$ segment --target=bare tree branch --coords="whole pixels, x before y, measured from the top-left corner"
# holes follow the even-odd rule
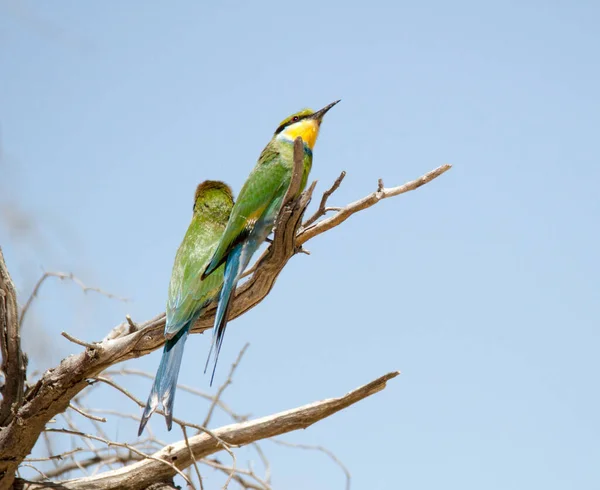
[[[291,180],[283,200],[282,202],[284,206],[291,202],[291,201],[297,197],[301,189],[303,173],[304,151],[303,139],[299,136],[294,140],[293,157],[293,163],[294,165]]]
[[[57,459],[61,460],[76,453],[83,451],[83,449],[81,448],[77,448],[70,450],[62,453],[41,458],[26,458],[25,461],[30,462],[36,462],[47,461],[55,459]]]
[[[143,459],[141,455],[130,451],[124,454],[118,452],[119,450],[110,446],[97,448],[87,439],[83,439],[89,447],[85,449],[79,448],[61,453],[55,454],[49,446],[48,451],[49,456],[41,458],[27,458],[21,466],[36,462],[50,461],[56,466],[51,471],[43,470],[44,475],[32,480],[39,482],[62,475],[74,470],[79,470],[79,475],[90,474],[89,468],[94,467],[91,474],[97,474],[106,466],[111,466],[116,463],[122,465]],[[251,445],[257,452],[265,468],[265,478],[260,478],[251,467],[246,469],[223,465],[219,460],[202,459],[200,463],[211,467],[226,474],[228,482],[233,480],[244,488],[258,488],[265,489],[269,488],[270,470],[270,465],[259,444],[255,442]],[[99,409],[85,406],[84,398],[92,391],[88,389],[73,399],[71,408],[76,407],[80,414],[91,419],[97,435],[109,441],[109,437],[96,422],[97,417],[89,417],[89,413],[101,413],[131,419],[139,422],[140,416],[126,413],[112,409]],[[132,445],[147,454],[148,450],[154,452],[165,447],[166,443],[156,438],[149,427],[147,438],[137,440]],[[111,380],[99,377],[99,381],[110,381],[109,385],[124,394],[138,406],[142,403],[125,389]],[[198,482],[201,490],[204,488],[198,462],[187,468],[188,478],[193,478],[191,469],[195,469]],[[224,385],[230,384],[234,373],[248,345],[247,343],[239,354]],[[194,427],[194,424],[177,420],[182,430],[184,438],[190,452],[187,427]],[[71,418],[66,416],[68,411],[63,416],[71,430],[78,433],[83,433]],[[217,395],[210,397],[201,393],[211,402],[208,412],[212,411],[217,406],[214,402],[219,400],[218,396],[223,393],[222,389]],[[233,412],[229,415],[236,421],[246,420]],[[248,476],[257,482],[256,484],[243,477]],[[104,371],[103,376],[108,376],[112,371]],[[49,443],[48,432],[43,433]],[[117,370],[116,374],[127,374]],[[86,453],[91,453],[93,457],[86,456]],[[135,371],[129,374],[140,374]],[[91,386],[97,387],[100,383]],[[112,455],[111,450],[117,453]]]
[[[333,452],[326,448],[322,446],[316,445],[312,445],[293,443],[274,438],[275,439],[270,439],[273,443],[292,448],[297,448],[307,450],[311,450],[323,452],[325,454],[334,461],[334,463],[340,467],[344,473],[346,477],[346,490],[350,490],[351,482],[351,474],[347,467],[341,462]]]
[[[327,201],[330,196],[338,189],[346,175],[346,171],[342,171],[340,175],[329,189],[323,193],[322,199],[316,212],[307,220],[303,223],[303,227],[306,228],[313,223],[317,221],[321,217],[325,215],[327,211],[335,209],[326,207]]]
[[[71,404],[70,402],[69,407],[70,408],[78,413],[83,416],[92,420],[105,423],[107,419],[103,417],[97,417],[87,413],[82,409],[78,407],[72,403]]]
[[[63,331],[62,333],[61,331],[61,335],[70,341],[78,345],[85,347],[89,349],[94,349],[94,344],[86,342],[75,337],[68,333]]]
[[[212,417],[214,410],[218,403],[224,391],[233,381],[233,376],[245,352],[249,346],[249,343],[246,343],[238,355],[238,356],[232,365],[228,376],[226,380],[219,388],[216,394],[213,399],[206,416],[202,424],[203,427],[208,427],[210,421]]]
[[[107,465],[115,463],[124,464],[144,459],[144,457],[135,453],[129,452],[122,454],[116,454],[110,455],[106,453],[113,448],[100,448],[94,452],[94,456],[86,459],[76,461],[72,457],[70,462],[51,470],[46,471],[45,474],[48,479],[53,479],[75,470],[82,470],[97,465],[101,463]],[[140,444],[135,445],[139,448],[144,447]]]
[[[268,459],[264,453],[260,445],[256,442],[252,444],[252,445],[256,451],[264,466],[265,472],[265,481],[269,486],[271,483],[271,470],[270,463]]]
[[[152,380],[154,379],[155,375],[141,370],[128,368],[122,368],[118,370],[109,370],[104,372],[105,376],[122,375],[137,375]],[[217,399],[216,404],[219,408],[229,415],[232,419],[238,422],[248,420],[250,416],[248,415],[241,415],[237,413],[228,405],[224,403],[221,399]],[[189,393],[200,397],[211,402],[216,399],[214,395],[210,395],[200,390],[184,384],[177,384],[177,390],[185,391]]]
[[[215,442],[231,456],[233,461],[233,466],[235,469],[236,463],[236,457],[231,449],[229,444],[222,439],[212,431],[203,426],[184,421],[173,416],[173,421],[179,425],[184,429],[186,426],[197,429],[199,431],[213,438]],[[110,379],[98,376],[94,379],[109,385],[122,393],[135,403],[141,408],[144,408],[145,404],[134,396],[127,390]],[[156,413],[164,416],[164,410],[157,408]]]
[[[45,432],[57,432],[75,435],[87,439],[95,440],[103,443],[109,446],[114,446],[124,448],[139,455],[143,458],[155,461],[158,465],[165,465],[172,469],[173,473],[171,476],[175,476],[176,473],[183,478],[186,482],[193,486],[192,482],[187,477],[173,462],[163,458],[160,458],[155,455],[149,455],[144,453],[131,444],[121,443],[106,439],[95,435],[69,429],[59,428],[48,428]],[[147,482],[146,486],[153,481],[162,480],[161,478]]]
[[[193,450],[189,444],[189,440],[186,428],[183,424],[181,427],[184,437],[185,444],[189,451],[193,466],[196,472],[197,477],[200,485],[200,490],[204,490],[202,477],[199,470],[196,460],[194,457]]]
[[[297,240],[300,245],[317,236],[339,225],[351,216],[356,213],[374,205],[381,200],[399,195],[416,189],[438,177],[450,169],[452,165],[446,164],[431,171],[417,179],[406,183],[400,186],[387,189],[383,187],[383,181],[379,179],[377,191],[340,209],[336,214],[313,225],[307,222],[304,228],[299,232]]]
[[[189,445],[184,440],[171,444],[149,457],[131,465],[111,471],[62,483],[63,490],[82,490],[86,489],[105,490],[120,488],[127,488],[131,490],[142,490],[147,488],[150,483],[170,478],[193,463],[194,459],[199,460],[223,449],[213,437],[206,434],[200,434],[188,439]],[[397,376],[399,372],[391,372],[338,398],[327,399],[297,408],[243,423],[238,423],[216,429],[214,433],[221,439],[233,446],[240,446],[300,429],[304,429],[325,418],[384,389],[388,380]],[[27,488],[31,490],[38,490],[45,487],[31,483]],[[190,456],[190,447],[195,457]]]
[[[4,384],[1,389],[2,399],[0,406],[0,427],[5,427],[13,421],[15,414],[23,402],[26,377],[27,357],[21,350],[20,333],[16,292],[15,288],[5,263],[4,256],[0,248],[0,335],[2,358],[1,370],[4,378]],[[0,463],[0,479],[2,474],[2,467]]]
[[[241,485],[244,489],[263,490],[271,490],[270,484],[266,481],[258,477],[252,470],[236,469],[235,474],[232,479]],[[208,459],[204,458],[202,463],[222,471],[230,475],[232,468],[228,467],[215,458]],[[239,475],[246,475],[256,480],[258,484],[255,484],[245,479]]]
[[[120,297],[95,287],[89,287],[71,273],[55,272],[44,272],[33,288],[32,292],[22,309],[19,321],[20,326],[23,324],[24,318],[30,307],[33,301],[37,296],[42,285],[48,278],[53,277],[63,280],[70,280],[73,282],[83,290],[84,294],[90,291],[96,292],[109,298],[125,302],[129,299]]]
[[[154,483],[147,487],[146,488],[145,490],[180,490],[180,487],[175,485],[171,479],[167,481]]]
[[[119,362],[147,354],[163,345],[165,320],[164,313],[138,326],[139,330],[133,332],[129,323],[119,325],[113,330],[126,334],[111,339],[112,332],[100,343],[90,344],[84,351],[66,358],[56,367],[47,371],[26,393],[23,404],[19,407],[16,415],[0,433],[0,490],[8,489],[12,483],[17,467],[29,453],[50,419],[67,409],[70,401],[88,385],[87,379],[95,377],[105,369]],[[303,214],[310,201],[316,182],[311,185],[306,191],[283,206],[277,219],[273,241],[257,262],[253,274],[237,289],[230,316],[233,320],[261,302],[270,292],[278,276],[290,258],[299,252],[301,245],[316,236],[337,226],[354,214],[373,205],[383,199],[413,190],[434,179],[449,169],[451,165],[445,165],[399,187],[388,189],[382,187],[372,194],[343,208],[334,215],[297,232],[301,226]],[[216,307],[214,304],[194,325],[192,331],[198,333],[212,327]]]
[[[35,466],[29,463],[24,462],[24,463],[21,464],[21,467],[27,467],[32,469],[38,473],[41,479],[48,479],[47,475]]]

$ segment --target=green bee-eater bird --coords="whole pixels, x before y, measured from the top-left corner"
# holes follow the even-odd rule
[[[211,384],[213,379],[226,327],[233,292],[241,275],[247,266],[252,256],[265,240],[272,230],[293,174],[293,156],[294,140],[300,135],[304,144],[304,167],[300,192],[305,188],[312,164],[313,152],[323,117],[339,100],[318,111],[306,109],[292,115],[283,121],[276,130],[273,137],[262,152],[256,165],[243,186],[233,208],[225,231],[203,275],[207,277],[225,263],[224,282],[219,299],[213,331],[213,340],[205,369],[208,365],[214,347],[215,353]]]
[[[205,181],[196,188],[192,219],[176,255],[169,286],[166,310],[166,323],[164,335],[167,338],[154,382],[140,423],[138,435],[142,433],[147,422],[160,401],[164,408],[167,426],[171,431],[175,391],[185,343],[190,328],[202,314],[206,308],[218,295],[223,283],[224,267],[216,267],[210,275],[202,275],[222,236],[229,218],[234,203],[231,189],[225,183],[217,181]]]

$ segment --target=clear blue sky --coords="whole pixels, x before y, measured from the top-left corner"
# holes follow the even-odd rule
[[[600,486],[599,357],[599,163],[600,9],[598,2],[313,2],[144,2],[0,2],[0,202],[5,217],[19,214],[31,219],[19,229],[0,226],[0,241],[24,301],[42,268],[73,272],[87,283],[133,299],[126,305],[81,292],[72,284],[46,284],[23,332],[37,368],[47,368],[78,348],[58,335],[62,329],[88,341],[100,339],[129,312],[137,322],[163,311],[173,257],[189,221],[195,184],[207,178],[226,180],[237,192],[281,118],[307,105],[316,109],[340,97],[343,101],[326,116],[311,174],[323,191],[344,168],[349,174],[331,204],[342,205],[373,191],[379,178],[396,186],[446,162],[455,165],[450,172],[418,191],[379,204],[308,244],[312,256],[296,256],[281,275],[271,296],[258,307],[229,325],[217,377],[221,382],[244,342],[252,344],[224,400],[241,412],[264,415],[345,392],[391,370],[403,371],[383,392],[286,440],[326,445],[351,469],[354,489],[591,489]],[[272,461],[275,489],[343,489],[343,474],[322,455],[265,444]],[[180,381],[209,391],[207,376],[201,375],[210,337],[196,335],[188,343]],[[175,414],[201,423],[206,406],[179,392]],[[130,401],[103,387],[97,405],[137,413]],[[136,426],[120,421],[109,423],[109,435],[134,441]],[[155,353],[126,365],[154,372],[160,356]],[[128,383],[139,398],[147,397],[149,380]],[[167,441],[182,438],[177,430],[167,435],[157,415],[152,424]],[[211,473],[206,488],[217,488],[220,479]]]

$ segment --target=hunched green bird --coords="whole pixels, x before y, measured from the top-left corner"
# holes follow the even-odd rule
[[[283,120],[262,152],[255,167],[244,184],[234,205],[224,233],[203,275],[206,278],[225,263],[224,282],[219,299],[213,331],[213,340],[206,363],[205,372],[214,349],[214,362],[210,385],[212,385],[228,319],[232,296],[240,277],[247,266],[252,256],[271,232],[291,181],[294,166],[293,161],[294,141],[299,135],[302,139],[304,148],[303,169],[300,192],[305,188],[312,165],[313,151],[324,115],[340,101],[338,100],[317,111],[305,109]]]
[[[163,353],[148,400],[141,419],[138,436],[142,433],[145,426],[160,402],[164,408],[167,426],[171,431],[176,386],[185,343],[191,327],[213,300],[217,298],[223,283],[224,266],[214,268],[209,275],[202,275],[224,232],[234,204],[232,192],[229,186],[222,182],[207,180],[197,186],[195,194],[192,219],[182,242],[176,254],[169,286],[166,310],[165,343]]]

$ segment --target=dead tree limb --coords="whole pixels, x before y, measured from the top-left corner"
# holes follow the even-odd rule
[[[4,384],[1,389],[2,399],[0,406],[0,428],[9,425],[23,402],[26,378],[27,359],[21,349],[20,333],[17,300],[15,288],[5,263],[3,254],[0,248],[0,336],[2,359],[1,369],[4,379]],[[0,480],[4,469],[2,462],[0,460]]]
[[[27,390],[22,403],[18,403],[15,415],[0,432],[0,490],[8,489],[12,484],[17,467],[30,452],[50,419],[67,409],[71,400],[88,385],[87,380],[95,377],[105,369],[117,363],[147,354],[163,345],[165,320],[164,313],[138,326],[140,330],[134,330],[130,321],[119,325],[101,342],[88,344],[84,351],[66,358],[56,367],[45,372],[34,386]],[[236,290],[235,298],[230,315],[231,320],[238,317],[258,304],[269,294],[278,276],[290,258],[300,251],[303,244],[316,236],[337,226],[354,214],[375,204],[381,200],[415,189],[434,179],[450,169],[451,165],[444,165],[415,180],[398,187],[387,189],[380,183],[377,191],[337,211],[334,215],[301,229],[303,215],[311,199],[316,181],[304,192],[284,205],[278,217],[272,243],[258,260],[250,278]],[[194,325],[192,332],[197,333],[211,328],[214,320],[215,305]],[[18,370],[22,390],[24,367],[24,358],[22,354]],[[19,399],[19,389],[17,384],[15,394]],[[13,311],[9,318],[15,318]],[[12,333],[18,337],[18,331]]]
[[[174,465],[180,472],[194,463],[190,450],[197,461],[223,449],[214,438],[207,434],[199,434],[188,439],[189,447],[184,440],[172,444],[153,454],[150,459],[145,459],[128,466],[96,475],[63,482],[60,488],[67,490],[109,490],[119,488],[127,488],[131,490],[145,490],[153,482],[167,480],[175,475]],[[216,429],[213,433],[232,446],[240,446],[300,429],[304,429],[325,418],[384,389],[388,381],[397,376],[399,372],[391,372],[340,397],[315,402],[304,406],[246,422],[234,424]],[[23,487],[28,490],[39,490],[47,487],[43,484],[30,482]]]

